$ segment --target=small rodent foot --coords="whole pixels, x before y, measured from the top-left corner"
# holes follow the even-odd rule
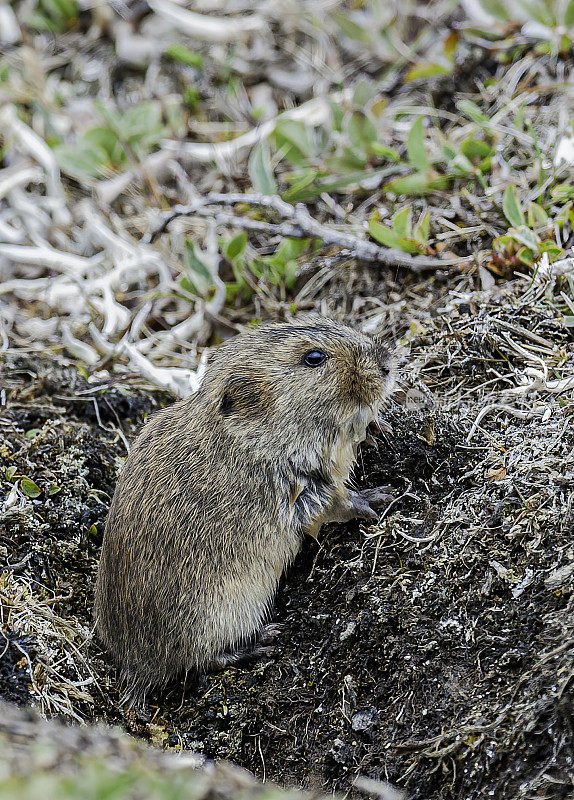
[[[393,496],[390,492],[392,491],[392,487],[377,487],[379,488],[367,489],[356,492],[348,492],[356,517],[376,521],[380,518],[376,510],[386,505],[392,500]]]
[[[381,486],[375,488],[360,490],[362,491],[356,492],[374,508],[380,508],[385,506],[394,499],[395,493],[393,487],[389,486]]]
[[[257,634],[257,640],[252,644],[239,649],[234,652],[223,653],[214,659],[210,666],[210,670],[220,670],[232,665],[246,665],[260,658],[270,656],[274,653],[275,649],[271,643],[278,638],[281,633],[282,626],[273,623],[263,626]]]
[[[275,623],[269,623],[262,628],[259,634],[259,637],[256,646],[266,644],[274,641],[278,639],[282,633],[283,627],[281,624]]]

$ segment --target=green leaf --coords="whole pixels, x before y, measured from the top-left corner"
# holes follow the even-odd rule
[[[539,243],[538,250],[540,254],[547,253],[550,261],[552,261],[562,256],[563,252],[562,248],[556,244],[556,242],[549,239]]]
[[[225,250],[225,255],[230,261],[234,261],[245,252],[247,244],[247,234],[245,231],[241,231],[227,243]]]
[[[414,238],[410,237],[399,237],[399,249],[405,252],[412,254],[419,254],[421,251],[421,246],[419,242]]]
[[[342,150],[342,155],[338,156],[333,156],[325,158],[325,165],[329,171],[335,170],[340,172],[359,171],[364,170],[367,165],[367,156],[365,152],[359,152],[348,145],[343,145]]]
[[[490,156],[494,153],[494,149],[486,142],[482,140],[470,137],[462,141],[460,149],[462,154],[471,161],[479,161]]]
[[[283,282],[286,288],[290,291],[294,287],[299,273],[300,265],[298,261],[292,260],[285,265],[285,268],[283,278]]]
[[[288,202],[300,201],[316,195],[321,194],[322,190],[312,192],[309,196],[308,189],[315,181],[318,174],[318,170],[310,169],[299,173],[288,190],[284,193],[283,198]]]
[[[532,266],[534,264],[535,256],[535,252],[531,249],[526,247],[522,247],[516,254],[517,259],[522,263],[528,266]]]
[[[517,228],[526,224],[526,221],[514,188],[512,185],[505,190],[503,198],[503,210],[506,217],[512,226]]]
[[[453,69],[453,65],[446,66],[439,63],[422,63],[414,66],[406,73],[405,80],[407,82],[411,82],[423,79],[427,79],[433,77],[446,75],[451,73]]]
[[[118,139],[117,135],[110,127],[98,126],[86,131],[81,140],[86,143],[88,149],[95,153],[102,153],[110,162],[118,162],[126,157],[122,146]]]
[[[182,96],[183,101],[190,110],[195,113],[199,107],[201,96],[199,91],[196,87],[192,86],[185,89]]]
[[[128,109],[123,115],[119,123],[119,132],[120,138],[128,143],[134,149],[141,148],[146,151],[158,143],[167,132],[162,123],[162,113],[159,104],[152,102],[145,102]]]
[[[342,109],[339,104],[329,101],[329,106],[331,114],[331,122],[332,130],[338,132],[342,131],[342,129],[344,118],[344,113]]]
[[[372,219],[369,223],[369,232],[372,238],[384,246],[397,249],[398,247],[399,235],[393,230]]]
[[[377,142],[373,142],[371,145],[371,149],[373,154],[396,163],[401,159],[398,153],[394,148],[383,145]]]
[[[537,22],[550,28],[554,28],[557,24],[557,20],[552,10],[552,6],[557,4],[550,2],[529,2],[526,0],[516,0],[519,4],[527,13],[531,20],[535,20]]]
[[[293,288],[296,281],[299,269],[298,257],[308,248],[310,243],[310,239],[301,239],[286,238],[277,249],[273,255],[257,259],[250,265],[251,271],[257,276],[265,275],[266,280],[275,285],[283,285],[288,289]]]
[[[356,83],[353,91],[352,104],[355,108],[362,109],[377,95],[378,91],[377,84],[373,81],[362,78]]]
[[[570,27],[574,25],[574,0],[569,0],[564,13],[564,24],[566,27]]]
[[[65,30],[67,19],[67,15],[63,12],[62,8],[56,0],[40,0],[37,5],[37,8],[42,10],[57,26],[61,31]]]
[[[248,171],[254,189],[262,194],[269,195],[277,194],[277,186],[270,162],[270,154],[267,142],[260,142],[252,149],[248,163]]]
[[[198,294],[205,295],[213,283],[212,275],[208,266],[198,255],[194,243],[187,238],[184,245],[183,260],[184,267],[187,273],[187,276]]]
[[[509,21],[509,13],[502,0],[480,0],[480,4],[486,12],[500,21],[505,22]]]
[[[41,494],[41,490],[34,481],[26,477],[21,480],[20,484],[22,491],[30,498],[37,498]]]
[[[359,25],[348,16],[341,13],[337,13],[332,16],[334,20],[345,36],[351,39],[365,43],[369,42],[371,39],[371,35],[369,30]]]
[[[448,176],[439,176],[422,172],[418,172],[391,181],[384,186],[385,191],[394,193],[396,195],[403,195],[412,196],[423,195],[433,191],[447,188],[450,184],[450,180]]]
[[[555,200],[559,202],[566,202],[570,200],[574,200],[574,186],[566,184],[559,184],[552,188],[551,193],[551,197]]]
[[[460,37],[460,32],[452,29],[447,36],[444,43],[444,53],[446,57],[450,62],[454,61],[455,56],[457,47],[459,43]]]
[[[295,164],[305,164],[313,155],[313,144],[307,127],[303,122],[296,120],[284,119],[279,122],[276,127],[273,135],[278,149],[286,148],[285,158]]]
[[[352,114],[348,124],[347,130],[351,144],[361,152],[366,154],[370,153],[372,144],[377,138],[377,130],[374,124],[366,115],[357,111]]]
[[[103,171],[103,167],[106,162],[105,155],[81,145],[58,145],[53,150],[58,165],[64,173],[77,180],[82,181],[89,177],[101,177]]]
[[[505,250],[507,246],[511,244],[512,240],[510,236],[506,235],[502,235],[495,238],[492,242],[493,248],[499,251]]]
[[[424,171],[428,170],[430,166],[426,152],[423,128],[423,119],[419,116],[413,124],[407,138],[406,145],[409,162],[419,170]]]
[[[194,68],[200,71],[204,66],[204,59],[200,54],[191,50],[184,45],[175,43],[166,49],[165,56],[170,59],[177,62]]]
[[[459,111],[474,122],[482,126],[486,123],[490,123],[489,119],[483,112],[477,104],[467,99],[457,101],[456,106]]]
[[[53,22],[50,18],[38,11],[34,10],[28,16],[25,23],[27,28],[33,31],[55,33],[62,32],[58,29],[58,25]]]
[[[59,34],[64,33],[77,21],[79,13],[79,8],[76,0],[39,0],[32,11],[27,18],[25,23],[30,29],[34,30]]]
[[[406,237],[410,236],[411,232],[410,215],[411,211],[410,206],[407,206],[396,213],[392,219],[392,227],[399,237]]]
[[[26,439],[32,439],[36,438],[41,431],[41,429],[37,428],[33,428],[26,431],[25,436]]]
[[[391,248],[401,250],[408,253],[415,254],[420,253],[420,244],[415,239],[400,235],[394,230],[385,226],[373,219],[369,222],[369,232],[373,239],[385,246]]]
[[[14,465],[6,468],[5,469],[4,471],[5,479],[10,482],[13,478],[17,471],[17,469]]]
[[[57,484],[51,483],[48,488],[48,496],[52,496],[60,492],[62,487],[58,486]]]
[[[548,224],[549,217],[544,208],[535,202],[531,202],[528,207],[527,214],[528,226],[533,229],[543,227]]]
[[[454,172],[459,176],[466,176],[474,174],[475,168],[471,161],[466,156],[460,153],[455,156],[450,165]]]
[[[302,239],[286,238],[281,244],[273,255],[266,258],[265,261],[279,267],[284,266],[290,261],[297,258],[309,247],[310,239]]]
[[[79,8],[78,3],[73,0],[41,0],[42,5],[46,8],[48,7],[48,2],[55,10],[55,12],[67,20],[71,20],[77,18],[79,13]]]
[[[516,241],[524,245],[530,249],[536,252],[538,251],[539,240],[535,233],[531,231],[525,224],[509,230],[509,235]]]
[[[428,210],[423,214],[414,228],[413,233],[414,238],[423,246],[427,244],[430,234],[430,211]]]
[[[378,176],[385,177],[394,173],[394,168],[388,167],[382,167],[374,170],[368,169],[353,171],[333,179],[322,178],[318,179],[319,172],[314,170],[311,180],[302,180],[302,185],[295,191],[295,184],[283,195],[285,200],[307,200],[318,196],[325,192],[329,193],[339,191],[355,184],[360,187],[362,181],[366,180],[371,181]],[[327,159],[327,163],[335,169],[337,165],[336,159]],[[305,175],[309,175],[308,170]]]

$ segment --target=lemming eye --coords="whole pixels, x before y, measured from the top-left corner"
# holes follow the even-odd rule
[[[321,365],[327,358],[326,354],[322,351],[318,350],[311,350],[305,354],[303,361],[306,366],[311,367],[317,367]]]

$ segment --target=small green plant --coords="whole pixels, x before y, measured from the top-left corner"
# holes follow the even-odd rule
[[[412,66],[407,72],[405,79],[406,82],[410,82],[440,76],[451,74],[454,68],[456,50],[459,42],[460,34],[456,31],[451,31],[445,37],[440,51],[439,51],[435,60],[419,63]]]
[[[428,210],[423,213],[417,223],[413,227],[412,220],[412,208],[407,206],[393,215],[391,227],[385,226],[378,221],[378,214],[373,215],[369,223],[369,232],[374,239],[385,246],[401,250],[408,253],[415,254],[426,253],[430,231],[430,214]]]
[[[500,0],[480,0],[473,10],[474,24],[467,25],[465,31],[467,35],[475,35],[490,40],[505,39],[513,26],[520,27],[522,36],[520,42],[506,51],[502,50],[498,55],[501,61],[506,62],[518,57],[528,48],[533,46],[535,54],[568,57],[574,45],[574,0],[532,0],[507,3]],[[483,11],[484,23],[480,18]]]
[[[563,253],[562,249],[556,242],[552,232],[552,224],[546,211],[542,206],[536,203],[530,203],[526,217],[523,211],[514,186],[508,186],[504,193],[503,200],[503,211],[506,218],[511,225],[506,234],[498,237],[493,241],[493,264],[500,268],[517,263],[532,267],[545,252],[551,262],[557,259]]]
[[[136,158],[140,158],[152,150],[166,133],[162,120],[161,109],[157,103],[147,102],[134,106],[123,113],[108,109],[99,104],[99,110],[105,124],[88,129],[77,144],[57,144],[53,149],[59,165],[63,172],[81,181],[90,178],[100,177],[111,171],[115,172],[120,171]]]
[[[385,190],[396,195],[423,195],[433,191],[447,188],[451,182],[451,178],[445,174],[440,174],[430,160],[426,151],[423,123],[423,117],[417,117],[411,128],[406,141],[407,158],[403,165],[414,171],[407,175],[392,180],[384,186]]]
[[[198,53],[191,50],[184,45],[180,44],[173,44],[165,50],[165,55],[168,59],[184,65],[192,67],[198,70],[204,69],[204,58]]]
[[[245,300],[253,295],[255,285],[259,283],[277,287],[284,291],[290,291],[294,286],[299,268],[298,259],[311,243],[309,239],[299,239],[285,238],[273,253],[267,256],[254,255],[248,246],[248,238],[244,230],[229,239],[220,239],[219,244],[220,251],[231,268],[233,278],[226,281],[226,300],[231,301],[241,295]],[[208,298],[215,289],[215,279],[205,257],[191,240],[186,238],[183,255],[184,273],[179,282],[182,289],[186,292]],[[319,247],[316,241],[312,247]]]
[[[230,240],[221,244],[222,251],[231,265],[235,280],[226,284],[227,299],[231,300],[239,295],[246,297],[252,296],[254,284],[262,283],[281,288],[288,291],[292,289],[296,280],[299,264],[297,260],[310,245],[310,240],[285,238],[272,255],[250,257],[247,246],[247,236],[245,232],[241,232]]]
[[[488,132],[479,130],[469,136],[460,144],[454,145],[437,130],[436,136],[443,139],[441,151],[432,159],[428,154],[423,119],[421,115],[414,120],[406,140],[406,152],[403,158],[395,148],[380,140],[380,133],[372,117],[373,110],[379,101],[369,95],[369,87],[366,81],[354,91],[357,103],[364,103],[371,109],[370,113],[356,109],[345,115],[337,106],[332,109],[331,131],[327,126],[319,130],[313,137],[308,128],[299,121],[285,120],[278,125],[271,139],[275,149],[275,161],[289,161],[295,170],[283,173],[280,178],[289,185],[282,197],[289,202],[307,201],[326,193],[353,191],[353,186],[369,188],[383,184],[383,190],[392,195],[420,196],[448,188],[455,179],[476,180],[486,189],[484,175],[490,171],[495,150]],[[275,176],[270,167],[269,157],[262,161],[261,145],[253,151],[250,175],[255,188],[276,186]]]
[[[214,286],[214,277],[206,260],[202,256],[198,249],[192,240],[186,238],[184,242],[183,258],[184,274],[179,282],[181,287],[184,291],[204,297],[208,295]]]
[[[199,108],[201,97],[199,90],[194,86],[190,86],[184,90],[183,95],[183,102],[189,109],[192,113],[196,113]]]
[[[269,146],[267,142],[259,142],[253,149],[250,155],[248,163],[248,172],[253,186],[255,190],[264,194],[269,195],[277,193],[277,186],[274,174],[271,167]]]
[[[300,266],[297,260],[310,245],[310,239],[298,239],[286,238],[278,247],[273,255],[256,258],[249,267],[255,275],[269,283],[276,286],[283,285],[288,291],[294,287],[298,271]]]
[[[34,31],[55,34],[62,34],[73,28],[77,25],[80,11],[78,2],[75,0],[38,0],[34,7],[26,19],[26,27]]]

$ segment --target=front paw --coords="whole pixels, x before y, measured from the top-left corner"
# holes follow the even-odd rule
[[[378,521],[379,515],[376,510],[377,509],[387,505],[393,498],[391,487],[379,487],[377,488],[367,489],[356,492],[348,492],[356,517],[374,521]]]
[[[356,494],[361,496],[371,506],[376,509],[386,506],[393,500],[395,493],[393,487],[389,486],[382,486],[374,488],[366,489],[357,492]]]

